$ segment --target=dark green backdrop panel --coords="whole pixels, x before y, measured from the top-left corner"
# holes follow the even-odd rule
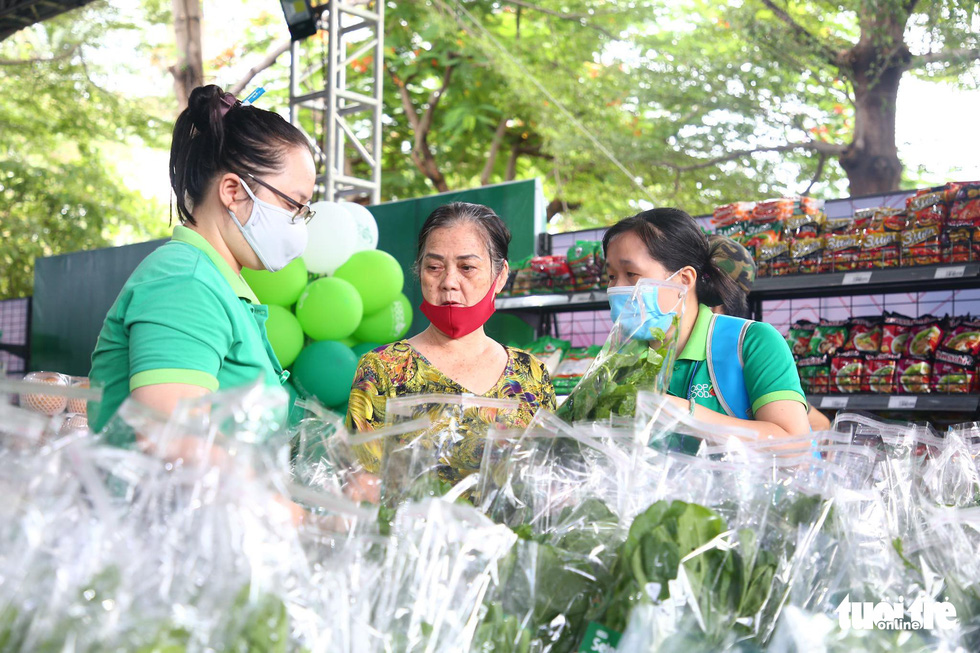
[[[31,343],[31,367],[35,370],[50,370],[78,376],[89,375],[91,356],[106,315],[126,280],[141,261],[166,240],[157,240],[133,245],[95,250],[37,259],[35,263],[35,281],[33,303]]]
[[[544,215],[536,215],[536,211],[543,211],[539,197],[539,183],[535,180],[527,180],[382,204],[368,207],[377,220],[379,231],[379,249],[389,252],[401,263],[405,273],[405,293],[413,307],[413,323],[408,335],[415,335],[428,326],[428,320],[417,310],[422,300],[419,284],[410,270],[416,256],[417,236],[424,221],[435,208],[454,201],[461,201],[486,205],[491,208],[504,220],[513,235],[509,250],[509,260],[516,260],[534,254],[536,242],[536,228],[543,228]]]

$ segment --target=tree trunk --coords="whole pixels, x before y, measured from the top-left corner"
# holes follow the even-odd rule
[[[178,113],[187,107],[191,90],[204,84],[201,29],[202,17],[201,0],[172,0],[177,57],[177,62],[169,69],[174,78],[175,91],[178,102]]]
[[[854,138],[840,159],[840,164],[848,175],[851,196],[886,193],[897,190],[900,185],[903,166],[898,156],[896,142],[896,116],[897,98],[900,81],[909,64],[910,54],[904,42],[904,21],[893,15],[872,18],[862,28],[862,36],[859,42],[845,57],[844,66],[853,84],[855,111]]]

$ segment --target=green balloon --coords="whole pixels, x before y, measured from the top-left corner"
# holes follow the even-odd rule
[[[340,339],[337,341],[353,349],[357,345],[359,341],[352,336]]]
[[[310,283],[300,296],[296,305],[296,314],[305,333],[315,340],[339,340],[349,337],[355,331],[363,316],[363,305],[359,294],[352,284],[342,279],[334,278],[321,278]]]
[[[403,289],[404,281],[404,273],[401,266],[393,256],[381,250],[366,250],[355,253],[335,272],[334,277],[348,281],[356,288],[363,302],[365,316],[374,314],[392,303]]]
[[[307,285],[308,273],[305,263],[300,257],[291,262],[278,272],[273,273],[263,270],[242,269],[242,275],[259,300],[265,304],[289,307],[295,303]]]
[[[359,359],[364,356],[368,352],[381,346],[381,344],[376,342],[364,342],[359,344],[352,348],[355,355]]]
[[[404,294],[399,293],[396,299],[378,312],[365,316],[354,335],[361,341],[386,344],[399,339],[406,334],[411,325],[413,315],[411,303]]]
[[[344,404],[349,396],[357,365],[357,359],[351,349],[336,341],[319,341],[312,343],[302,350],[294,363],[292,371],[292,380],[301,395],[316,397],[323,405],[332,407]]]
[[[286,308],[276,305],[269,305],[266,326],[267,337],[278,360],[284,368],[290,366],[295,360],[302,349],[305,339],[303,330],[297,318]]]

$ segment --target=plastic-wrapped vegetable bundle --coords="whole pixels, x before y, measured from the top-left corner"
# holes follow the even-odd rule
[[[386,650],[399,651],[453,652],[469,650],[480,623],[481,608],[492,581],[500,576],[500,566],[513,547],[516,537],[509,529],[492,523],[472,507],[436,499],[431,499],[416,503],[407,503],[400,508],[392,525],[392,536],[384,562],[384,581],[376,590],[379,594],[373,626],[387,637]]]
[[[683,318],[684,302],[687,290],[685,286],[671,282],[641,279],[634,287],[612,287],[608,291],[614,322],[611,332],[595,361],[559,409],[558,415],[569,422],[601,420],[613,415],[634,415],[637,390],[648,390],[663,393],[667,391],[677,353],[676,349],[679,327]]]

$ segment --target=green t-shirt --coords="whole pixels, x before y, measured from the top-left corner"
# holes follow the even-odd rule
[[[181,383],[199,386],[212,391],[251,383],[262,377],[268,385],[280,385],[286,377],[268,341],[265,328],[268,311],[257,299],[247,284],[200,234],[184,226],[176,226],[171,240],[146,257],[129,278],[107,315],[92,357],[91,382],[103,390],[102,403],[89,405],[90,424],[94,432],[101,430],[133,390],[143,386],[165,383]]]
[[[806,401],[792,354],[783,336],[771,325],[761,322],[753,322],[748,328],[743,341],[742,351],[744,380],[753,414],[766,404],[780,400],[798,401],[806,406]],[[707,337],[713,313],[709,307],[701,305],[696,322],[689,339],[675,364],[669,388],[669,394],[686,399],[690,398],[697,404],[718,413],[725,414],[711,381],[706,362],[708,346]]]

